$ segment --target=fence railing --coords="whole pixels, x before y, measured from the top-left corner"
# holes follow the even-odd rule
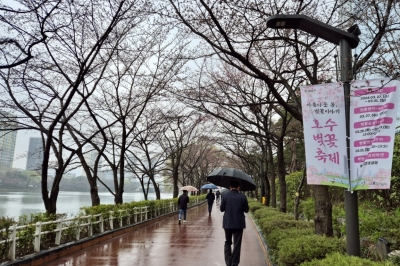
[[[70,243],[85,238],[108,231],[142,222],[159,216],[177,211],[178,207],[176,203],[170,202],[168,203],[160,204],[150,210],[149,206],[135,207],[129,210],[125,209],[116,211],[111,211],[106,214],[101,214],[81,216],[69,219],[61,219],[53,221],[43,222],[37,222],[36,224],[24,225],[13,225],[6,229],[0,230],[0,234],[4,240],[0,241],[0,246],[9,246],[9,260],[15,260],[20,255],[25,255],[36,252],[66,243]],[[200,203],[197,197],[196,200],[190,202],[189,206]],[[26,250],[18,252],[19,247]],[[8,238],[3,238],[8,234]],[[30,246],[33,245],[33,251]],[[46,237],[45,241],[42,240]]]

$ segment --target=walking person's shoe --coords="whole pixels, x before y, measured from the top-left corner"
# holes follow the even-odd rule
[[[181,224],[181,220],[179,218],[178,224]]]
[[[183,220],[183,223],[186,223],[186,220]]]

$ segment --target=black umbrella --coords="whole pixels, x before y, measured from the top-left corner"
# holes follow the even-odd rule
[[[249,175],[240,170],[233,168],[218,168],[213,171],[207,176],[207,180],[212,183],[218,186],[229,188],[231,181],[234,180],[238,181],[240,184],[240,190],[243,191],[255,190],[256,186],[255,182],[252,179]]]

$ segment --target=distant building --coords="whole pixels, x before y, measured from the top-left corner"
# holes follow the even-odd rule
[[[6,129],[10,129],[11,126],[16,123],[8,122],[10,114],[10,113],[2,111],[0,111],[0,165],[3,166],[7,167],[12,168],[14,156],[17,131],[9,131]]]
[[[38,137],[31,137],[29,143],[28,154],[27,159],[26,170],[36,171],[40,171],[42,166],[43,158],[43,147],[42,138]]]

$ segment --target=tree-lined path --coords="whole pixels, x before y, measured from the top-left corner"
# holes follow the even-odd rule
[[[49,266],[62,265],[117,265],[122,266],[145,265],[202,266],[225,266],[223,253],[224,237],[224,231],[222,227],[222,221],[223,213],[219,212],[219,207],[214,204],[212,215],[208,216],[207,203],[189,210],[188,209],[187,223],[178,225],[177,215],[149,225],[91,247],[82,250],[48,263]],[[246,227],[243,236],[241,259],[241,265],[252,266],[267,266],[265,251],[250,217],[246,214]]]

